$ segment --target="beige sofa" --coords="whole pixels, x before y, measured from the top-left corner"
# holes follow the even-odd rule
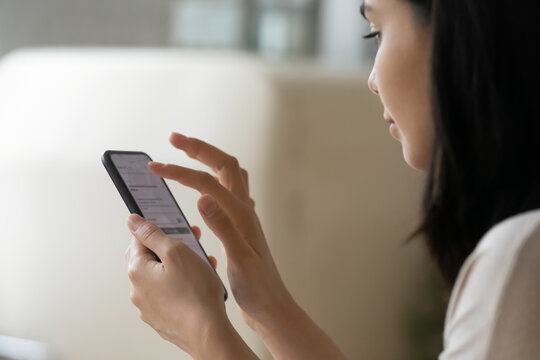
[[[187,359],[178,349],[162,340],[138,318],[136,309],[129,303],[129,287],[123,255],[129,239],[125,224],[127,211],[100,162],[100,154],[107,149],[144,150],[157,159],[201,168],[167,144],[168,132],[175,130],[204,139],[237,156],[250,173],[252,191],[273,252],[285,280],[297,300],[336,341],[350,358],[383,359],[402,359],[405,346],[401,321],[424,263],[424,254],[418,245],[401,246],[401,242],[416,223],[422,176],[404,164],[400,145],[389,136],[378,100],[366,89],[366,71],[341,71],[322,68],[315,64],[269,63],[241,54],[203,53],[156,49],[47,49],[16,52],[0,62],[0,158],[2,165],[0,195],[0,334],[42,341],[51,345],[63,359]],[[204,225],[196,209],[197,193],[173,184],[172,189],[192,224]],[[233,322],[250,346],[263,358],[269,358],[257,337],[242,323],[231,298],[227,307]],[[226,278],[218,240],[202,225],[204,247],[219,258],[221,277]]]

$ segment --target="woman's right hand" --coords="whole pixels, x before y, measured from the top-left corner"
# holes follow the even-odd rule
[[[227,260],[227,272],[233,294],[240,308],[246,323],[256,331],[259,324],[268,322],[286,314],[296,306],[293,300],[281,279],[270,252],[262,229],[254,208],[254,201],[250,198],[247,172],[241,168],[235,158],[200,140],[173,133],[169,139],[172,145],[211,168],[216,176],[204,172],[169,164],[149,163],[149,169],[157,175],[168,179],[175,180],[184,185],[198,190],[202,195],[198,203],[199,210],[206,224],[223,243]]]
[[[344,359],[343,355],[334,343],[309,317],[295,302],[282,281],[269,250],[264,234],[254,208],[254,201],[250,198],[247,172],[241,168],[235,158],[200,140],[173,133],[170,139],[172,145],[211,168],[216,175],[179,166],[150,163],[148,168],[159,176],[177,181],[184,185],[198,190],[202,195],[198,203],[199,210],[205,222],[223,243],[227,260],[227,272],[232,291],[246,323],[260,335],[275,359]]]

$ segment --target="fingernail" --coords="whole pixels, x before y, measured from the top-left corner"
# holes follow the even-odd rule
[[[185,136],[181,134],[176,132],[172,132],[172,134],[170,135],[174,136],[179,139],[186,139],[186,136]]]
[[[160,162],[151,161],[153,162],[149,162],[148,165],[153,167],[156,168],[161,168],[165,167],[165,164],[164,164]]]
[[[135,233],[140,226],[141,224],[145,222],[145,219],[140,216],[136,214],[133,214],[129,216],[128,221],[128,227],[132,233]]]
[[[202,206],[201,210],[205,216],[209,217],[213,215],[216,211],[217,209],[217,205],[214,199],[207,199],[203,205]]]

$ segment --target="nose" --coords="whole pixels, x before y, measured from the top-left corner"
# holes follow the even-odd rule
[[[374,94],[379,95],[379,91],[377,85],[377,81],[375,69],[372,69],[372,70],[368,79],[368,86],[369,88]]]

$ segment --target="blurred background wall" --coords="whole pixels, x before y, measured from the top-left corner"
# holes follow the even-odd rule
[[[376,43],[360,39],[369,29],[359,13],[360,0],[251,0],[93,0],[0,0],[0,189],[0,228],[6,229],[0,239],[0,355],[15,359],[182,359],[181,351],[163,341],[139,320],[129,300],[123,253],[128,237],[124,224],[127,211],[98,160],[106,148],[143,150],[164,161],[200,166],[178,155],[165,141],[172,129],[203,138],[236,155],[251,174],[253,194],[276,261],[294,296],[352,359],[433,359],[440,349],[445,298],[438,278],[420,241],[405,246],[401,243],[417,223],[423,176],[405,165],[400,146],[389,136],[379,101],[367,88],[366,83]],[[231,298],[227,307],[233,323],[248,343],[264,360],[270,358],[258,339],[242,322]],[[192,223],[203,225],[195,206],[197,194],[173,185],[172,190]],[[203,226],[205,248],[223,263],[217,239]]]
[[[4,54],[19,47],[70,45],[89,45],[164,46],[168,44],[169,34],[168,24],[170,0],[158,0],[154,1],[138,0],[101,0],[93,1],[71,0],[0,0],[0,54]]]
[[[127,46],[162,47],[175,46],[203,48],[245,50],[276,58],[317,58],[339,65],[356,65],[371,58],[375,52],[374,42],[362,43],[360,36],[368,32],[369,28],[359,16],[359,0],[158,0],[154,1],[140,0],[0,0],[0,56],[20,47],[49,46]]]

